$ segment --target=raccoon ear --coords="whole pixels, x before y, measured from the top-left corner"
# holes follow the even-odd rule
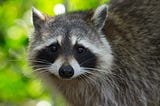
[[[102,29],[105,23],[107,17],[108,11],[108,6],[105,4],[104,4],[100,6],[95,10],[91,19],[94,24],[97,28]]]
[[[36,30],[37,28],[37,30],[41,28],[47,19],[47,15],[46,15],[42,13],[38,10],[36,8],[32,7],[32,18],[33,24],[35,28]]]

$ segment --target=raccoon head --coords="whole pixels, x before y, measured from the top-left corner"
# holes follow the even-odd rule
[[[94,10],[78,12],[74,12],[53,17],[48,16],[42,13],[34,8],[32,9],[33,19],[33,23],[35,30],[34,34],[30,37],[29,56],[29,60],[33,69],[39,72],[46,72],[52,74],[60,79],[68,79],[77,78],[83,75],[92,75],[92,73],[97,73],[102,72],[109,73],[112,63],[112,52],[109,44],[101,30],[103,28],[105,21],[107,17],[107,5],[103,5]]]

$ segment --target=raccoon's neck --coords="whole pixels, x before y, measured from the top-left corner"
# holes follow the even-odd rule
[[[56,83],[54,79],[54,81],[56,84],[58,88],[62,94],[69,103],[72,106],[106,106],[107,102],[109,99],[109,98],[113,100],[113,98],[112,89],[108,86],[106,82],[102,81],[95,80],[94,84],[93,82],[78,80],[74,79],[76,80],[63,81],[65,82],[61,81],[62,82],[56,81]],[[62,83],[60,85],[60,87],[58,83]]]

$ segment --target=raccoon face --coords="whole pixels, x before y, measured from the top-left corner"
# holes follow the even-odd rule
[[[107,13],[107,9],[106,5],[102,5],[95,10],[92,14],[88,12],[78,12],[61,15],[54,17],[49,17],[43,14],[37,10],[33,8],[33,22],[35,29],[34,35],[30,38],[29,55],[29,60],[33,69],[39,72],[44,71],[44,70],[51,74],[52,74],[61,79],[70,79],[78,77],[82,75],[89,74],[93,72],[98,72],[101,70],[106,70],[102,72],[109,73],[112,63],[112,53],[109,44],[104,36],[101,32],[101,28],[102,28],[106,18]]]

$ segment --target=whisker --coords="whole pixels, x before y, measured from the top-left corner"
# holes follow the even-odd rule
[[[84,70],[91,70],[95,71],[102,72],[106,73],[107,71],[106,70],[108,69],[104,69],[94,68],[82,67]]]
[[[48,61],[44,60],[40,59],[42,60],[28,60],[29,62],[42,63],[52,65],[50,64],[53,64]]]
[[[41,74],[44,73],[50,73],[46,70],[44,70],[37,73]]]
[[[78,77],[81,79],[82,83],[86,85],[88,84],[89,85],[89,82],[83,74],[82,75]],[[87,83],[87,84],[86,84],[86,83]]]
[[[49,67],[51,65],[47,65],[44,64],[40,65],[31,65],[33,69],[34,68],[38,68]]]
[[[88,59],[80,64],[81,65],[82,65],[87,62],[94,59],[95,58],[92,58]]]
[[[88,79],[92,82],[94,82],[91,84],[96,84],[96,83],[95,79],[85,74],[81,74],[86,78],[84,79]],[[85,72],[89,74],[91,73]],[[90,82],[89,83],[90,85]]]
[[[40,68],[33,70],[33,72],[41,71],[45,71],[43,70],[47,71],[47,68]]]
[[[48,60],[42,59],[38,59],[38,62],[39,61],[50,62]],[[28,59],[28,61],[37,61],[37,60],[32,59]]]
[[[101,80],[109,83],[108,84],[110,84],[110,85],[115,85],[113,84],[112,77],[114,77],[114,76],[121,79],[121,80],[125,80],[122,76],[117,75],[113,73],[108,73],[106,74],[106,77],[102,77],[103,75],[102,74],[105,74],[107,71],[102,69],[98,69],[98,68],[86,68],[86,67],[83,67],[84,70],[95,70],[96,72],[93,71],[86,71],[86,73],[91,74],[92,75],[92,77],[95,77],[95,79],[98,78]],[[113,76],[111,77],[111,76]],[[93,79],[93,78],[92,78]],[[116,85],[116,84],[115,84]]]

